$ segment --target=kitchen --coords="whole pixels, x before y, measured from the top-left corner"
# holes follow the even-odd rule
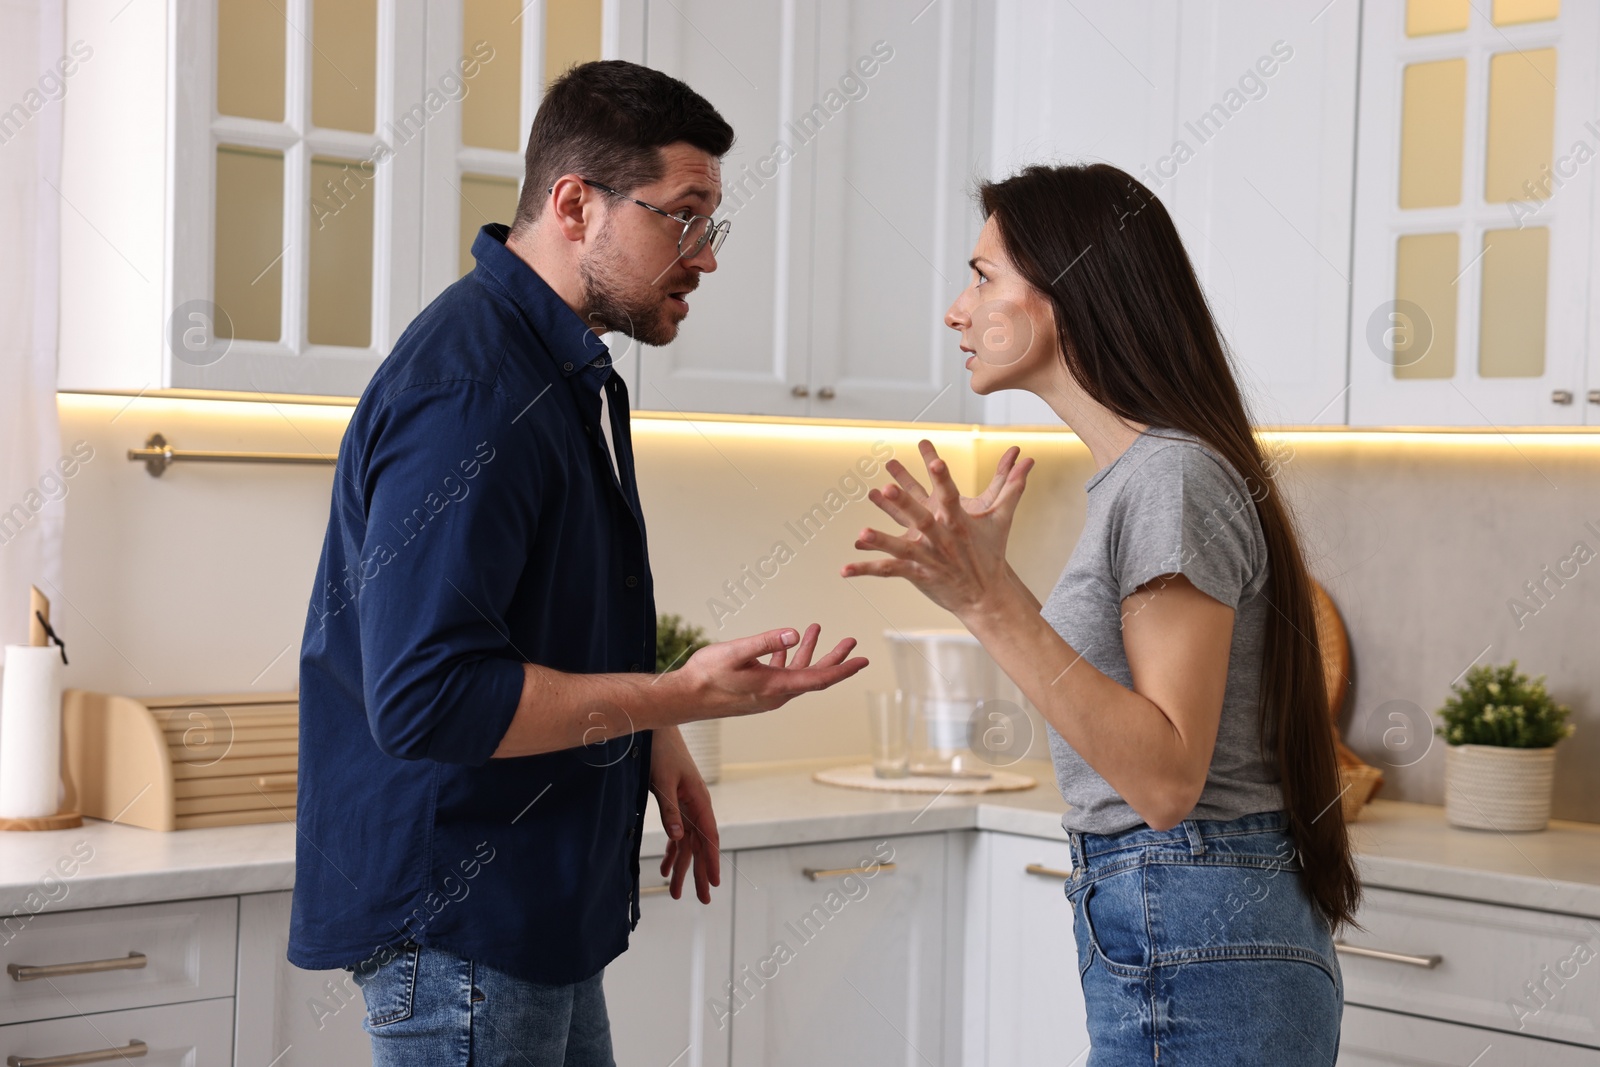
[[[964,493],[978,493],[1011,445],[1036,462],[1010,534],[1009,562],[1040,597],[1053,587],[1085,523],[1091,451],[1032,393],[972,393],[944,312],[962,291],[982,221],[972,188],[1034,162],[1105,160],[1138,177],[1171,213],[1218,322],[1313,573],[1342,619],[1350,657],[1335,699],[1338,737],[1383,783],[1351,823],[1367,929],[1344,932],[1342,1063],[1600,1064],[1600,798],[1591,560],[1600,543],[1600,365],[1593,148],[1600,140],[1600,9],[1560,0],[933,0],[546,0],[40,1],[7,3],[0,90],[6,295],[0,519],[0,636],[23,647],[31,585],[67,649],[60,685],[190,715],[194,764],[224,757],[237,708],[291,709],[338,451],[358,396],[409,321],[471,266],[479,227],[512,219],[541,87],[575,61],[628,58],[687,81],[738,131],[722,167],[729,242],[671,346],[608,339],[633,401],[632,436],[658,606],[718,641],[817,621],[826,640],[853,636],[872,665],[831,689],[691,737],[718,815],[724,870],[709,907],[659,891],[652,862],[668,845],[653,807],[644,825],[639,926],[605,982],[619,1064],[1083,1063],[1089,1047],[1064,875],[1073,868],[1043,718],[1014,691],[1004,770],[1032,788],[969,794],[844,788],[815,778],[870,761],[869,694],[896,689],[895,636],[957,625],[908,582],[841,579],[862,528],[893,529],[865,493],[887,483],[890,458],[923,477],[918,441],[931,440]],[[0,929],[8,967],[148,956],[146,967],[0,983],[0,1048],[22,1063],[143,1043],[147,1062],[289,1065],[367,1060],[360,992],[344,971],[300,971],[285,959],[297,843],[288,791],[267,821],[163,831],[131,825],[147,775],[79,827],[0,833]],[[1571,710],[1572,735],[1553,747],[1546,829],[1469,829],[1448,818],[1444,706],[1471,669],[1515,663]],[[837,889],[828,922],[786,931]],[[203,462],[208,451],[304,462]]]

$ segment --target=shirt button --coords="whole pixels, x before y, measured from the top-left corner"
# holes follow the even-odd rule
[[[637,576],[630,575],[625,578],[625,585],[629,588],[637,587],[639,583]]]
[[[639,758],[639,748],[636,744],[630,748],[630,756],[634,758]]]
[[[630,664],[629,670],[632,672],[636,672],[640,670],[640,664],[637,662],[635,662]]]
[[[573,370],[574,364],[570,362],[567,362],[562,365],[564,370],[569,372]]]

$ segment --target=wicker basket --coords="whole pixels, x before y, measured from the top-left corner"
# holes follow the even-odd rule
[[[1461,827],[1505,831],[1538,831],[1548,827],[1556,752],[1554,747],[1526,749],[1484,745],[1464,744],[1447,746],[1445,796],[1446,819],[1450,824]]]
[[[1341,802],[1344,818],[1347,823],[1355,821],[1384,780],[1382,772],[1376,768],[1363,764],[1340,765]]]

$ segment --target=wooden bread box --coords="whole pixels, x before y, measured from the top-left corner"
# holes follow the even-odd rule
[[[141,699],[68,688],[63,695],[63,768],[69,807],[89,816],[157,831],[295,820],[298,755],[298,693],[292,692],[150,698]]]

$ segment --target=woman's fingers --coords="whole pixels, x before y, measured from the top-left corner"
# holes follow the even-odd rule
[[[796,669],[804,668],[810,665],[811,658],[814,653],[820,633],[820,625],[815,622],[807,626],[798,645],[793,650],[793,657],[789,666]]]
[[[1028,475],[1035,463],[1031,458],[1020,463],[1010,474],[997,496],[995,504],[995,515],[1008,526],[1012,520],[1017,506],[1025,490]]]
[[[959,509],[961,494],[952,477],[947,464],[938,454],[931,441],[924,439],[918,444],[930,477],[932,487],[931,494],[932,501],[947,514],[952,514],[954,509]]]
[[[932,524],[932,516],[923,503],[912,498],[902,489],[894,484],[881,489],[872,489],[867,496],[873,503],[906,529],[920,529]]]
[[[927,555],[927,540],[922,538],[915,539],[888,534],[874,529],[868,528],[859,535],[854,545],[857,549],[883,551],[901,560],[925,559]]]
[[[980,510],[986,510],[992,506],[1020,454],[1020,448],[1012,445],[1003,455],[997,465],[996,472],[991,481],[982,494],[974,500],[980,505]]]
[[[840,572],[843,577],[867,576],[888,577],[903,577],[911,580],[917,574],[916,565],[908,561],[895,559],[857,561],[846,564]]]
[[[885,465],[885,469],[913,500],[921,501],[927,498],[927,491],[922,485],[898,459],[891,459]]]

